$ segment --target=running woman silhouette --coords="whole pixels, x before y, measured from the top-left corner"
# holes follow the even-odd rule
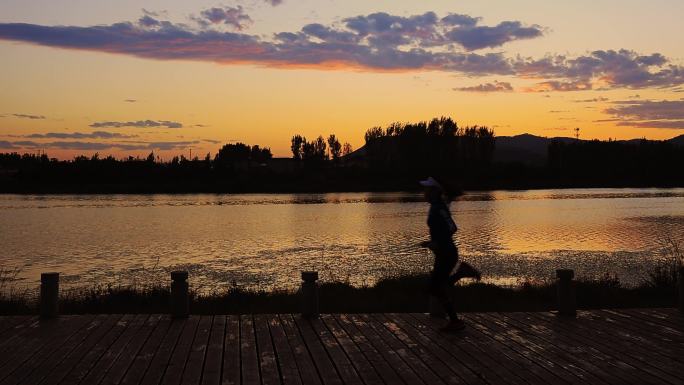
[[[429,288],[430,294],[439,300],[449,318],[448,324],[441,330],[449,332],[462,330],[465,326],[464,322],[458,317],[452,300],[449,294],[449,288],[462,278],[474,278],[479,281],[481,277],[480,272],[467,263],[462,262],[455,273],[451,274],[458,262],[458,250],[454,242],[453,237],[457,230],[457,226],[452,217],[445,199],[445,192],[442,186],[436,179],[430,177],[425,180],[419,182],[424,188],[424,194],[426,201],[430,203],[427,223],[429,228],[430,241],[422,242],[421,246],[431,249],[435,257],[433,270],[430,275]]]

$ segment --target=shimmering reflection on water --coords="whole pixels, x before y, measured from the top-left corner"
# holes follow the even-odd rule
[[[120,195],[0,196],[0,264],[6,267],[21,267],[21,281],[34,286],[41,271],[62,271],[68,285],[90,285],[95,283],[166,280],[168,270],[181,267],[191,270],[193,286],[206,291],[234,284],[267,289],[292,287],[298,284],[299,270],[318,269],[325,279],[340,279],[357,285],[372,284],[380,277],[430,269],[431,255],[414,246],[426,236],[425,215],[427,207],[418,194],[396,193],[340,193],[336,194],[162,195]],[[580,276],[597,276],[606,273],[616,274],[627,284],[638,283],[659,259],[659,243],[667,235],[682,239],[684,235],[684,189],[578,189],[573,190],[501,191],[468,193],[452,204],[452,210],[459,226],[458,238],[462,257],[481,267],[491,282],[510,284],[521,278],[548,279],[558,267],[574,267]]]

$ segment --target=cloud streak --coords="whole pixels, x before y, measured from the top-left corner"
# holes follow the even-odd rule
[[[15,113],[11,115],[12,116],[23,119],[38,120],[42,120],[46,119],[46,117],[42,115],[23,114]]]
[[[544,36],[546,29],[535,24],[527,25],[519,21],[505,21],[495,25],[484,25],[481,18],[458,14],[448,14],[442,17],[433,12],[407,16],[399,16],[381,12],[351,17],[329,24],[314,23],[305,25],[298,31],[284,31],[265,37],[241,32],[250,19],[241,8],[208,8],[192,18],[196,25],[172,23],[148,12],[137,21],[84,27],[76,26],[50,26],[22,23],[0,23],[0,39],[53,47],[120,54],[156,60],[186,60],[232,64],[252,64],[284,68],[312,68],[333,70],[396,71],[442,71],[474,76],[503,75],[538,80],[537,84],[525,91],[544,92],[561,92],[600,89],[629,88],[670,88],[684,85],[684,67],[657,53],[644,55],[630,50],[598,50],[577,56],[551,55],[541,58],[514,56],[509,58],[500,52],[476,52],[486,48],[498,48],[516,41],[536,39]],[[226,25],[236,31],[225,31]]]
[[[235,7],[222,7],[224,8],[215,7],[204,10],[200,13],[200,17],[195,17],[195,20],[204,28],[214,25],[225,25],[230,27],[235,30],[240,31],[247,27],[249,25],[253,23],[253,21],[249,15],[245,13],[243,8],[240,6]]]
[[[630,100],[613,102],[613,106],[605,109],[604,112],[614,117],[604,121],[616,121],[618,126],[627,126],[649,128],[659,128],[684,129],[684,99],[679,100]]]
[[[120,121],[111,121],[95,122],[91,124],[90,123],[90,127],[97,128],[121,128],[125,127],[146,128],[158,127],[173,128],[182,128],[183,124],[179,122],[170,121],[162,120],[157,121],[155,120],[140,120],[138,121],[128,121],[124,122]]]
[[[44,138],[67,139],[84,139],[88,138],[93,139],[111,139],[130,138],[134,138],[138,135],[127,135],[119,133],[114,133],[103,131],[96,131],[91,133],[81,133],[77,132],[69,133],[48,133],[42,134],[38,133],[26,135],[23,137],[30,138]]]
[[[0,141],[0,149],[10,149],[14,150],[25,149],[35,149],[39,148],[67,150],[97,151],[108,150],[117,150],[132,151],[139,150],[181,150],[202,143],[196,139],[194,141],[170,141],[148,142],[130,142],[126,143],[122,142],[109,143],[105,142],[75,141],[60,141],[46,142],[24,141]]]
[[[514,90],[511,84],[507,82],[500,82],[496,81],[493,83],[486,83],[474,86],[457,88],[453,89],[457,91],[476,92],[490,93],[491,92],[509,92]]]

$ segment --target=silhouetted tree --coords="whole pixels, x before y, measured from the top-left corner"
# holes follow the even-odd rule
[[[352,153],[353,151],[353,149],[350,143],[346,142],[345,142],[343,146],[342,153],[343,156],[346,156]]]
[[[328,138],[327,142],[328,144],[330,153],[332,160],[336,162],[339,158],[341,154],[342,150],[342,146],[339,141],[334,134],[331,134]]]
[[[300,135],[296,135],[292,137],[291,142],[291,150],[294,159],[299,160],[303,159],[304,150],[304,146],[306,142],[306,138]]]

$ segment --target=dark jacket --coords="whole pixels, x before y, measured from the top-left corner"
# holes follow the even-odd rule
[[[457,231],[457,227],[451,216],[448,206],[444,201],[439,200],[437,201],[431,202],[427,222],[429,229],[431,241],[437,245],[453,244],[452,236]]]

